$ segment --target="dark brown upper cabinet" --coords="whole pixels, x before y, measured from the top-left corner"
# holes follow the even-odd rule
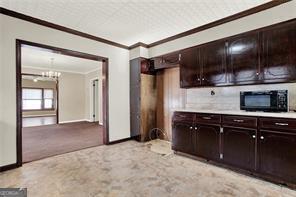
[[[295,81],[296,79],[296,20],[288,23],[277,25],[262,32],[263,48],[262,60],[262,65],[264,72],[264,81],[269,83],[272,82],[282,82]]]
[[[296,20],[292,20],[233,36],[197,46],[154,58],[155,69],[169,68],[175,66],[180,66],[180,84],[181,88],[186,88],[212,86],[220,86],[243,85],[267,83],[292,82],[296,82]]]
[[[226,44],[224,40],[220,40],[222,41],[213,42],[202,46],[200,50],[201,55],[202,75],[202,85],[207,86],[212,86],[223,85],[227,83],[226,70]]]
[[[173,53],[172,53],[158,57],[154,58],[154,69],[158,70],[161,69],[170,68],[174,67],[179,66],[180,60],[180,53],[176,52],[175,52]]]
[[[234,85],[239,84],[251,84],[258,83],[260,72],[260,53],[259,32],[249,33],[237,36],[228,40],[227,47],[228,45],[228,58],[229,80],[230,84]]]
[[[180,84],[181,88],[185,88],[196,87],[201,85],[201,75],[200,56],[200,52],[199,48],[190,48],[180,52]]]

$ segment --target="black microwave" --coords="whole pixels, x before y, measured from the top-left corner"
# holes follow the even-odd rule
[[[242,110],[251,111],[255,111],[276,112],[287,112],[288,110],[288,90],[272,90],[270,91],[254,91],[240,92],[240,109]]]

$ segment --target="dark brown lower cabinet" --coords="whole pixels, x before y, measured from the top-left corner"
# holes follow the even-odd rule
[[[196,133],[194,129],[193,128],[192,124],[183,122],[176,122],[173,124],[172,141],[172,149],[176,151],[178,151],[189,154],[193,154],[195,153]]]
[[[277,178],[285,182],[286,181],[296,184],[296,133],[290,132],[280,132],[265,130],[261,130],[259,140],[259,154],[260,172]]]
[[[241,168],[249,170],[255,170],[255,152],[256,134],[256,130],[252,129],[244,129],[238,128],[224,127],[223,130],[223,162],[230,165]]]
[[[219,163],[233,168],[240,169],[244,172],[278,183],[285,184],[296,189],[296,119],[250,117],[246,116],[235,116],[211,114],[193,113],[188,113],[176,112],[173,118],[172,149],[176,151],[185,153],[200,157],[218,164]]]
[[[200,125],[194,128],[198,129],[197,130],[196,150],[197,155],[204,158],[211,160],[219,160],[220,158],[220,140],[219,142],[220,134],[220,126],[204,125]]]

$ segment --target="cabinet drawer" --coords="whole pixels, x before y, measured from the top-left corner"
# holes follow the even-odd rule
[[[260,128],[265,129],[285,130],[295,130],[296,132],[296,119],[272,118],[260,118],[259,120]]]
[[[221,115],[215,114],[197,114],[196,117],[196,121],[198,125],[198,123],[213,124],[220,124],[221,122]]]
[[[223,116],[223,127],[224,125],[227,126],[242,127],[253,128],[257,128],[257,118],[255,117],[237,116],[230,116],[226,115],[228,116]]]
[[[180,112],[175,112],[173,116],[173,122],[181,122],[179,121],[184,122],[193,123],[195,119],[195,115],[194,113]]]

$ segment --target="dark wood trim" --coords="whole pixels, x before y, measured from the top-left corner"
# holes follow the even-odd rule
[[[129,137],[130,138],[126,138],[114,141],[108,143],[110,144],[107,145],[112,145],[124,142],[131,140],[133,140],[133,138]]]
[[[21,75],[30,76],[42,77],[42,75],[36,74],[25,73],[21,73]]]
[[[56,83],[56,124],[59,124],[59,80],[57,80]]]
[[[4,166],[1,166],[0,168],[0,172],[1,172],[14,169],[18,167],[18,164],[16,163],[8,165]]]
[[[199,32],[208,29],[212,28],[216,26],[236,20],[240,18],[244,17],[263,11],[288,2],[292,0],[274,0],[249,9],[227,17],[218,20],[201,26],[195,28],[161,40],[148,44],[141,42],[136,43],[130,46],[123,45],[109,40],[85,33],[69,28],[59,25],[43,20],[30,16],[17,12],[1,7],[0,8],[0,13],[9,16],[27,21],[33,23],[37,24],[51,28],[65,32],[93,40],[107,44],[121,48],[128,49],[130,50],[137,47],[141,46],[146,48],[150,48],[167,42]]]
[[[43,20],[27,15],[11,10],[1,7],[0,8],[0,13],[5,15],[23,20],[40,25],[51,28],[68,33],[72,34],[89,39],[103,43],[117,47],[125,49],[129,49],[129,47],[125,45],[114,42],[109,40],[86,33],[76,30],[63,26],[53,23]]]
[[[106,59],[102,61],[102,78],[103,96],[103,143],[105,144],[109,144],[109,91],[108,93],[109,87],[109,79],[108,72],[109,74],[108,67],[109,63],[108,59]]]
[[[23,166],[22,165],[22,83],[21,64],[21,47],[22,43],[20,40],[16,40],[16,97],[17,95],[16,104],[16,123],[17,129],[16,133],[17,133],[16,137],[17,149],[17,167]]]
[[[266,10],[271,8],[288,2],[292,0],[275,0],[266,3],[249,9],[230,16],[226,17],[210,23],[198,27],[181,33],[155,42],[149,44],[148,47],[149,48],[168,42],[183,37],[212,28],[216,26],[222,25],[222,24],[230,22],[247,16]]]
[[[29,41],[17,39],[18,40],[23,44],[21,45],[27,45],[31,46],[38,47],[41,49],[39,50],[46,49],[51,51],[51,52],[60,54],[65,55],[81,58],[86,59],[97,61],[101,61],[108,58],[100,56],[90,54],[77,51],[73,51],[73,50],[56,47],[39,43],[37,43]]]
[[[139,43],[136,43],[130,46],[129,47],[130,50],[141,46],[141,47],[148,48],[149,48],[149,45],[141,42],[137,42]]]
[[[104,144],[109,144],[109,103],[108,94],[109,90],[108,83],[108,72],[109,62],[107,57],[98,56],[84,53],[67,49],[60,48],[27,41],[16,39],[16,98],[16,113],[17,117],[16,118],[16,132],[17,134],[16,139],[17,145],[16,143],[17,149],[17,160],[16,167],[22,166],[22,90],[22,84],[21,61],[21,49],[22,45],[35,46],[48,49],[53,51],[57,53],[61,53],[65,55],[73,56],[81,58],[94,60],[103,62],[103,115],[104,123],[103,128],[104,141],[103,139]],[[57,121],[58,119],[58,112],[57,114]]]
[[[56,115],[38,115],[34,116],[36,115],[30,116],[31,115],[23,117],[24,118],[36,118],[49,117],[56,117]]]

